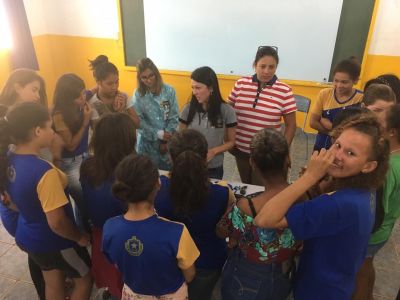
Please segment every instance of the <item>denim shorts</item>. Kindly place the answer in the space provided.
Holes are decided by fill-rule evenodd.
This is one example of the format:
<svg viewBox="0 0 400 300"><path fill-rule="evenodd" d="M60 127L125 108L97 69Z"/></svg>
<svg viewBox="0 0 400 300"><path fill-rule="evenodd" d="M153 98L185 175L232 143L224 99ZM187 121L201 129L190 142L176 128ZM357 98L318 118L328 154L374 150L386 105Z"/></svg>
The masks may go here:
<svg viewBox="0 0 400 300"><path fill-rule="evenodd" d="M292 282L288 275L284 273L282 263L273 263L267 264L251 262L245 257L239 249L234 249L231 253L224 267L221 278L221 292L223 300L279 300L286 299L289 295L292 289Z"/></svg>

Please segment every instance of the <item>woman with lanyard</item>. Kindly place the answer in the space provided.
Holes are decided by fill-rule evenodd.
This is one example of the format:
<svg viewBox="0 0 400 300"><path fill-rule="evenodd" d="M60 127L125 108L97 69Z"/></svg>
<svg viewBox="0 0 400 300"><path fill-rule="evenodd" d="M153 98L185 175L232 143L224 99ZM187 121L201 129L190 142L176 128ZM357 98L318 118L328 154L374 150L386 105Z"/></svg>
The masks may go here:
<svg viewBox="0 0 400 300"><path fill-rule="evenodd" d="M60 135L64 142L64 147L60 164L60 168L65 172L68 177L68 188L71 195L79 210L74 210L78 225L82 225L89 231L89 226L87 223L88 218L82 203L82 189L79 180L81 163L88 155L88 137L91 120L98 118L96 112L86 100L86 93L84 81L75 74L64 74L57 81L54 94L54 106L52 116L54 129ZM84 221L82 224L78 221ZM81 214L82 220L79 219Z"/></svg>
<svg viewBox="0 0 400 300"><path fill-rule="evenodd" d="M209 177L216 179L222 179L223 175L223 168L224 152L232 149L234 145L237 123L235 111L222 99L216 74L210 67L201 67L192 72L191 76L192 86L192 96L190 102L184 107L179 119L180 123L179 128L181 130L188 128L194 129L202 133L205 137L209 146L207 157Z"/></svg>
<svg viewBox="0 0 400 300"><path fill-rule="evenodd" d="M358 81L360 73L360 66L354 58L349 58L338 63L333 70L333 87L321 90L315 102L314 100L311 110L310 127L318 131L314 147L314 150L319 150L323 148L329 149L331 145L331 138L328 133L332 130L332 123L337 113L342 110L350 107L359 106L363 98L363 93L360 91L354 88L354 86Z"/></svg>
<svg viewBox="0 0 400 300"><path fill-rule="evenodd" d="M159 169L165 170L169 170L171 166L167 152L167 143L171 136L178 126L178 117L179 113L178 108L175 91L173 87L163 82L159 71L151 59L147 58L143 58L138 61L137 66L137 80L138 88L134 94L134 106L140 120L140 124L137 149L139 154L145 154L149 156Z"/></svg>
<svg viewBox="0 0 400 300"><path fill-rule="evenodd" d="M235 144L235 147L232 152L236 158L237 165L242 182L250 184L263 185L261 177L251 167L249 162L250 150L250 143L253 136L260 130L266 128L272 128L281 129L281 118L282 116L285 124L284 136L290 146L296 130L296 105L291 88L283 82L279 81L275 73L279 62L279 58L276 47L266 46L262 46L258 48L253 65L255 71L255 75L240 78L236 83L228 99L230 103L235 109L238 121Z"/></svg>

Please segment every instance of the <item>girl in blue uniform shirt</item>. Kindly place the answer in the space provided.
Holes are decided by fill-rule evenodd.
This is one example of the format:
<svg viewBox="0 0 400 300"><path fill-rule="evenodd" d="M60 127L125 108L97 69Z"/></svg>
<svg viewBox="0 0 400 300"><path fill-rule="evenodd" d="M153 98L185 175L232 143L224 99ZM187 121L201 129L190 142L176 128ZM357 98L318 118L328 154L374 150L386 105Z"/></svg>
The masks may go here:
<svg viewBox="0 0 400 300"><path fill-rule="evenodd" d="M319 154L314 152L303 176L291 185L268 201L255 218L255 224L260 227L275 228L290 228L295 238L299 240L304 240L304 246L295 280L294 293L294 299L350 299L355 286L356 274L365 257L368 242L374 221L375 195L374 190L383 183L388 166L388 146L381 134L379 124L375 117L368 114L359 115L340 124L333 132L335 139L330 150L322 149ZM333 193L320 195L307 202L293 205L297 199L327 174L333 178Z"/></svg>
<svg viewBox="0 0 400 300"><path fill-rule="evenodd" d="M208 145L204 136L199 132L193 129L186 129L173 135L169 143L169 149L172 162L172 168L170 176L161 176L161 187L155 202L156 211L162 216L172 220L184 223L188 229L200 251L200 257L196 262L197 274L194 280L189 285L189 299L196 300L204 300L211 299L213 289L220 276L222 268L227 258L227 248L224 238L216 237L216 225L234 199L232 191L226 186L210 183L207 162Z"/></svg>
<svg viewBox="0 0 400 300"><path fill-rule="evenodd" d="M159 169L166 170L170 170L170 164L167 147L167 143L173 132L175 132L178 125L178 119L179 113L175 90L171 85L164 84L159 71L150 58L143 58L138 61L137 66L137 82L138 88L134 94L134 106L140 120L140 126L137 149L139 154L145 154L149 156Z"/></svg>
<svg viewBox="0 0 400 300"><path fill-rule="evenodd" d="M46 161L38 157L41 148L49 147L54 136L51 126L51 120L47 108L42 105L35 103L26 102L13 106L4 118L0 122L0 164L0 193L7 193L11 202L16 205L19 215L15 238L17 244L41 268L45 282L46 299L65 299L65 276L73 278L76 284L70 299L89 299L91 288L91 277L89 271L90 258L85 247L90 243L88 235L80 232L73 221L71 205L64 191L67 181L65 174ZM15 150L7 154L8 148L12 141L15 145Z"/></svg>
<svg viewBox="0 0 400 300"><path fill-rule="evenodd" d="M45 83L42 77L36 73L36 71L29 69L16 69L9 76L0 94L0 103L2 106L2 110L0 117L4 117L8 108L9 107L16 103L29 102L35 102L47 106L47 97L45 87ZM0 216L4 226L11 236L15 237L18 218L18 212L11 209L0 203ZM28 258L29 271L40 300L45 300L44 280L40 268L34 263L32 259ZM59 158L61 153L61 139L56 135L50 149L44 150L41 151L41 157L46 157L46 159L50 160Z"/></svg>
<svg viewBox="0 0 400 300"><path fill-rule="evenodd" d="M122 203L112 195L111 188L114 178L114 171L118 163L126 156L134 152L136 141L135 126L131 118L126 113L109 113L102 117L96 125L91 141L91 149L94 154L82 163L80 181L82 186L84 203L86 207L92 224L92 272L97 288L107 287L109 293L117 298L121 298L122 288L122 282L120 274L116 268L107 261L101 251L101 241L103 226L107 219L124 213L126 209Z"/></svg>
<svg viewBox="0 0 400 300"><path fill-rule="evenodd" d="M60 163L60 168L65 172L68 177L68 186L70 194L76 204L78 209L74 211L79 225L83 225L87 230L89 229L87 212L82 204L82 191L79 179L79 174L81 163L88 155L88 137L91 121L99 117L86 100L86 93L84 81L75 74L64 74L57 81L54 94L54 106L52 116L54 129L60 135L64 142L64 146Z"/></svg>
<svg viewBox="0 0 400 300"><path fill-rule="evenodd" d="M103 251L112 264L116 264L123 275L124 285L122 299L161 299L183 300L187 298L187 289L186 282L190 282L195 274L194 262L199 257L199 252L184 224L167 220L157 215L154 209L154 199L160 187L159 174L157 169L150 159L146 156L132 154L123 159L115 169L115 182L112 188L113 194L129 207L125 214L109 219L103 227Z"/></svg>

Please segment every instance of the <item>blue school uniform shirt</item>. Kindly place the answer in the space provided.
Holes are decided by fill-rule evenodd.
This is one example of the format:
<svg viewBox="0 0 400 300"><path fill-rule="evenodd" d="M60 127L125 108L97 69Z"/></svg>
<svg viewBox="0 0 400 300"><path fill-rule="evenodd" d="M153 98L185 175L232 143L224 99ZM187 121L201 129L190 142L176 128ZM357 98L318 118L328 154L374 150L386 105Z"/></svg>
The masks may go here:
<svg viewBox="0 0 400 300"><path fill-rule="evenodd" d="M17 226L19 213L7 207L2 203L0 203L0 215L1 221L3 225L6 230L11 236L15 237L16 230Z"/></svg>
<svg viewBox="0 0 400 300"><path fill-rule="evenodd" d="M13 153L9 155L9 171L8 169L9 183L7 189L8 194L19 210L19 215L15 238L18 245L25 250L38 253L57 251L75 246L77 244L71 240L66 239L58 235L52 231L48 224L45 213L62 207L65 211L66 215L74 222L71 206L64 190L67 183L67 178L65 174L48 162L33 155L22 155Z"/></svg>
<svg viewBox="0 0 400 300"><path fill-rule="evenodd" d="M323 299L342 300L351 299L355 284L356 275L365 257L366 251L374 220L375 193L366 190L354 189L342 189L330 195L326 194L315 198L313 200L298 204L290 208L286 216L290 228L296 240L304 240L304 248L301 255L294 288L294 295L296 300Z"/></svg>
<svg viewBox="0 0 400 300"><path fill-rule="evenodd" d="M175 292L179 289L184 282L184 278L181 269L187 269L192 265L200 254L184 224L167 220L155 214L146 219L138 221L132 221L125 219L122 215L107 220L103 228L103 237L102 250L110 262L117 265L123 276L124 283L133 291L139 294L159 296Z"/></svg>
<svg viewBox="0 0 400 300"><path fill-rule="evenodd" d="M111 190L113 179L109 179L97 186L93 186L88 182L87 178L81 176L80 180L82 188L84 204L86 207L93 225L102 230L104 224L109 218L114 217L120 215L125 211L124 206L121 201L115 198Z"/></svg>
<svg viewBox="0 0 400 300"><path fill-rule="evenodd" d="M221 269L227 258L227 248L225 239L218 238L215 232L216 225L224 214L227 208L229 196L229 188L218 184L211 184L210 189L209 196L204 207L198 211L188 216L178 215L174 213L174 209L170 193L170 179L166 176L160 176L161 187L156 197L154 206L159 215L168 219L184 223L187 227L191 235L200 251L200 256L196 263L196 268L207 269Z"/></svg>

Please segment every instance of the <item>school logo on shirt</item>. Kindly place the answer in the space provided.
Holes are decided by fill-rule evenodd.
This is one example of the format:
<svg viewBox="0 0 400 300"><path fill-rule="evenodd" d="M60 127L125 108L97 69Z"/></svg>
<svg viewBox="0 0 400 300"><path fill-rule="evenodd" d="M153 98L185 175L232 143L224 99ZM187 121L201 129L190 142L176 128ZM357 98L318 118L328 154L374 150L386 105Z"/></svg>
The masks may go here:
<svg viewBox="0 0 400 300"><path fill-rule="evenodd" d="M7 168L7 175L9 182L14 182L16 177L16 173L15 169L12 165Z"/></svg>
<svg viewBox="0 0 400 300"><path fill-rule="evenodd" d="M126 241L125 244L125 248L128 253L133 256L140 256L143 251L143 245L141 241L134 236L132 236L132 238Z"/></svg>

